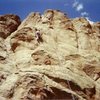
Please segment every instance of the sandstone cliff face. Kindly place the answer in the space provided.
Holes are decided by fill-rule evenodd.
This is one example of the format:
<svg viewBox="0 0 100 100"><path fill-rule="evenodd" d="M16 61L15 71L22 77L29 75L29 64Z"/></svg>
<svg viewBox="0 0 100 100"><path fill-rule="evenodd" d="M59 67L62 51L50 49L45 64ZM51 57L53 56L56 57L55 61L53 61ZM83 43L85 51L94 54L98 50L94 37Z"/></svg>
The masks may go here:
<svg viewBox="0 0 100 100"><path fill-rule="evenodd" d="M99 100L100 98L100 42L100 23L95 23L91 25L85 18L78 18L72 19L68 18L65 14L59 11L55 10L46 10L42 16L38 13L32 13L20 24L16 31L10 31L10 35L6 35L7 38L5 40L2 36L0 39L0 49L2 52L0 55L0 100L46 100L51 99L80 100ZM39 43L36 41L35 34L35 29L40 30L43 42ZM20 22L19 20L16 21ZM9 29L10 30L10 26Z"/></svg>
<svg viewBox="0 0 100 100"><path fill-rule="evenodd" d="M20 24L21 22L19 16L11 14L7 14L9 15L4 15L0 16L0 59L2 60L6 58L7 56L7 55L6 48L7 50L5 43L4 43L6 38L13 32L15 31Z"/></svg>

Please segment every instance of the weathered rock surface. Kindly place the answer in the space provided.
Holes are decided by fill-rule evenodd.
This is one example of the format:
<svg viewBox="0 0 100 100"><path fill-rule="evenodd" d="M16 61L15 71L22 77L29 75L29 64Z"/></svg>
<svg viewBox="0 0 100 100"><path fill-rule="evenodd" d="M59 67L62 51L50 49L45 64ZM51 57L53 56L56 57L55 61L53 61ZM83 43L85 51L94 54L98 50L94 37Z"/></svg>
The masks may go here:
<svg viewBox="0 0 100 100"><path fill-rule="evenodd" d="M17 29L17 28L20 24L21 23L20 19L17 15L9 14L8 15L4 15L0 16L0 37L4 38L8 38L6 37L8 36Z"/></svg>
<svg viewBox="0 0 100 100"><path fill-rule="evenodd" d="M0 18L0 60L2 60L6 59L6 58L8 54L7 53L7 49L5 43L4 43L6 38L13 32L17 29L21 22L19 16L11 14L7 14L9 15L1 15Z"/></svg>
<svg viewBox="0 0 100 100"><path fill-rule="evenodd" d="M9 35L6 39L2 38L0 44L0 49L2 52L0 58L0 99L5 100L48 100L52 99L79 100L100 100L100 22L91 24L84 18L78 18L72 19L68 18L65 14L59 11L55 10L47 10L42 16L38 13L31 13L21 24L15 32L15 30L11 31ZM38 43L35 38L35 32L36 27L40 31L42 37L44 42Z"/></svg>

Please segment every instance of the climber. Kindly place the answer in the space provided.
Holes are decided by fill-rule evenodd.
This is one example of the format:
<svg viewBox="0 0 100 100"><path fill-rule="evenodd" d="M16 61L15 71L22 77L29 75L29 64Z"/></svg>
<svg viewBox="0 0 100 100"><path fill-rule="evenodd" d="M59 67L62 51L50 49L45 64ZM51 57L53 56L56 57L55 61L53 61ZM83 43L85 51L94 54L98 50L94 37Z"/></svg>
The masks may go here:
<svg viewBox="0 0 100 100"><path fill-rule="evenodd" d="M96 81L100 78L100 72L96 73L93 79Z"/></svg>
<svg viewBox="0 0 100 100"><path fill-rule="evenodd" d="M41 36L41 34L39 30L35 29L35 36L38 43L43 42L43 40Z"/></svg>

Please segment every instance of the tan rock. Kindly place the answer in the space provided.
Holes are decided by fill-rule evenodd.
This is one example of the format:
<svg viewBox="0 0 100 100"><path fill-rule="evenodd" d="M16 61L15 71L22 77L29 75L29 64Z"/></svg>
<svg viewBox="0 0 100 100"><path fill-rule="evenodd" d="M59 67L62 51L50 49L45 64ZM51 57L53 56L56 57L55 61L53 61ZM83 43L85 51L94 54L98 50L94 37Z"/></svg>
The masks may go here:
<svg viewBox="0 0 100 100"><path fill-rule="evenodd" d="M99 76L100 70L100 35L99 37L100 31L100 24L98 23L90 24L87 19L83 18L78 18L72 19L68 18L65 14L57 10L53 10L49 9L49 10L45 11L43 15L41 15L37 12L31 13L21 24L18 28L17 30L10 34L9 35L6 39L0 38L0 53L1 51L0 58L1 56L0 63L0 94L1 98L9 100L39 100L51 99L82 100L99 100L100 94L100 80ZM40 30L42 39L43 39L43 42L38 43L36 40L35 35L36 30L34 29Z"/></svg>

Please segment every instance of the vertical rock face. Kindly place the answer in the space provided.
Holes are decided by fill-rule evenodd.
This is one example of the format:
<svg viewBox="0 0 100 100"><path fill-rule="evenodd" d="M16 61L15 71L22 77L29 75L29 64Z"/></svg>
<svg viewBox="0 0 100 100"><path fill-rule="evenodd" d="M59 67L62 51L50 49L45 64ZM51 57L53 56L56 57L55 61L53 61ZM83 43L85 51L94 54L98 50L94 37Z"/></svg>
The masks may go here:
<svg viewBox="0 0 100 100"><path fill-rule="evenodd" d="M0 40L0 49L2 53L0 51L0 98L6 100L45 100L54 99L77 100L100 100L100 22L91 24L84 18L78 18L72 19L68 18L65 14L57 10L46 10L42 16L38 12L34 13L31 13L19 26L20 22L19 17L11 15L4 15L4 20L2 16L0 18L0 27L2 34ZM40 31L40 35L43 40L42 42L38 43L36 39L36 29ZM8 27L5 29L4 31L4 27Z"/></svg>

